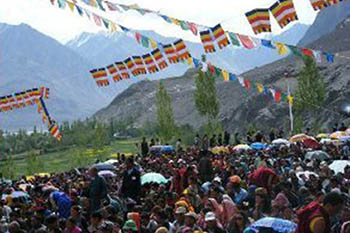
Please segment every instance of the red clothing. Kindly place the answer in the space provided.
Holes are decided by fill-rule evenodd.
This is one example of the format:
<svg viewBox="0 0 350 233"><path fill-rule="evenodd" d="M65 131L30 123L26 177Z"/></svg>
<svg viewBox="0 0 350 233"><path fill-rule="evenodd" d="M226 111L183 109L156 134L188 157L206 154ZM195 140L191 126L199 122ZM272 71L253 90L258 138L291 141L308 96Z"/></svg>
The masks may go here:
<svg viewBox="0 0 350 233"><path fill-rule="evenodd" d="M331 232L331 227L330 220L329 216L321 205L317 202L312 202L297 212L298 216L298 220L299 220L297 228L295 232L296 233L314 233L311 229L311 225L312 221L316 218L323 218L325 222L325 227L326 227L324 232Z"/></svg>
<svg viewBox="0 0 350 233"><path fill-rule="evenodd" d="M276 172L272 169L264 167L260 167L254 171L249 177L250 181L250 183L255 185L259 187L263 187L267 189L268 189L268 182L269 178L271 175L276 177L277 176Z"/></svg>

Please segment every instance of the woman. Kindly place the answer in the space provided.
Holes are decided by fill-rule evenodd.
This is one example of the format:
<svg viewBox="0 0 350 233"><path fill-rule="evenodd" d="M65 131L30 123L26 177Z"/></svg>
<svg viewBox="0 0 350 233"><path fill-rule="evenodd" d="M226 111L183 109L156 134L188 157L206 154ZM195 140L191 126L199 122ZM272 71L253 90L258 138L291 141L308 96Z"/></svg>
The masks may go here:
<svg viewBox="0 0 350 233"><path fill-rule="evenodd" d="M255 190L255 207L253 211L252 212L252 216L254 219L255 220L268 216L271 212L271 201L268 197L268 194L266 189L260 187Z"/></svg>
<svg viewBox="0 0 350 233"><path fill-rule="evenodd" d="M66 222L66 226L64 230L64 233L80 233L83 231L76 225L76 221L71 217L69 217Z"/></svg>
<svg viewBox="0 0 350 233"><path fill-rule="evenodd" d="M243 233L244 229L248 226L248 219L246 215L242 211L238 211L233 217L230 222L227 228L227 232L230 233Z"/></svg>
<svg viewBox="0 0 350 233"><path fill-rule="evenodd" d="M222 214L220 219L222 224L225 228L228 226L235 214L239 211L236 205L228 195L223 195L223 199L221 204L222 208ZM219 215L218 217L220 217Z"/></svg>

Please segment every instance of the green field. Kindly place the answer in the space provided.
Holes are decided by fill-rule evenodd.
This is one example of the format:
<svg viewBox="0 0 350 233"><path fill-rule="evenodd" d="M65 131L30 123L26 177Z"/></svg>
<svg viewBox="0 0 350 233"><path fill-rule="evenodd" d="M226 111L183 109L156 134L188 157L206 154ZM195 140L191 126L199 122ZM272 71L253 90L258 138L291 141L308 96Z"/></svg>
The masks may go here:
<svg viewBox="0 0 350 233"><path fill-rule="evenodd" d="M81 160L81 166L87 166L94 163L97 159L101 159L116 158L117 153L123 153L129 155L138 153L138 150L135 144L140 141L137 139L131 139L129 140L121 140L113 141L110 146L106 146L102 151L98 151L97 153L91 149L84 149L71 148L60 152L50 153L38 156L41 165L35 173L47 173L67 171L73 168L77 165L77 151L81 151L85 154L82 162ZM24 175L33 175L28 173L28 167L27 162L25 158L26 154L22 154L14 156L12 171L13 177L17 178ZM2 162L0 166L1 170L3 170L6 163ZM4 171L3 174L7 174Z"/></svg>

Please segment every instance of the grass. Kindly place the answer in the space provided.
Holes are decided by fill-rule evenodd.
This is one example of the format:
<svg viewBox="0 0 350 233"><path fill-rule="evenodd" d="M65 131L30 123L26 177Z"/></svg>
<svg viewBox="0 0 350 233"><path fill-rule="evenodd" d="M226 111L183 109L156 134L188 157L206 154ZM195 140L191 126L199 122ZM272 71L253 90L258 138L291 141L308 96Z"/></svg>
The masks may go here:
<svg viewBox="0 0 350 233"><path fill-rule="evenodd" d="M71 148L64 151L45 154L38 157L41 161L42 167L35 173L45 173L60 172L67 171L73 168L76 162L76 158L73 157L77 155L77 148ZM128 140L121 140L113 141L110 146L106 146L103 151L104 158L113 158L117 157L117 153L123 153L127 155L139 153L139 152L135 145L140 140L136 139L130 139ZM27 174L27 166L24 153L19 156L17 155L13 158L19 157L22 159L14 160L14 164L12 168L12 173L15 178L25 175L34 175L32 174ZM96 160L100 158L99 155L95 154L93 150L88 149L84 152L88 156L84 156L83 165L88 165L93 164ZM0 166L2 170L4 165L5 164L1 164Z"/></svg>

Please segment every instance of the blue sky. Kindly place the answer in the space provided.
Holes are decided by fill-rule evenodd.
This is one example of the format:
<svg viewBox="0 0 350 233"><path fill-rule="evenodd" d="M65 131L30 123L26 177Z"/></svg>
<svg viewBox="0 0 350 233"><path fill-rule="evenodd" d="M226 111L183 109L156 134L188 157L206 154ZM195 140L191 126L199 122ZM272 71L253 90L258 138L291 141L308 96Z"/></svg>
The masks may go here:
<svg viewBox="0 0 350 233"><path fill-rule="evenodd" d="M273 4L275 0L245 0L241 1L237 0L178 0L174 1L168 0L137 0L133 1L127 0L109 0L112 2L127 4L137 3L139 6L158 11L164 14L171 16L205 25L212 26L220 22L225 29L236 32L253 35L244 13L255 8L268 7ZM40 31L55 38L63 43L73 38L83 32L96 32L102 29L95 25L85 17L80 17L76 12L73 14L68 7L64 10L60 9L56 6L52 6L49 0L3 0L0 10L0 22L14 24L25 23L30 25ZM92 9L94 11L110 19L132 28L139 29L153 30L165 36L174 36L181 37L187 40L196 41L200 40L188 32L183 31L175 25L171 25L163 21L160 17L150 14L143 16L134 11L129 11L125 13L110 12L106 13ZM298 14L300 22L308 24L312 23L316 15L311 6L309 0L294 0L294 4ZM281 32L273 18L273 30L276 34ZM76 1L80 4L80 0ZM287 26L284 30L288 30Z"/></svg>

